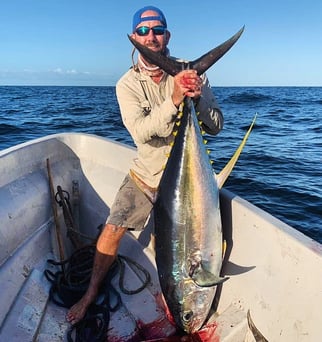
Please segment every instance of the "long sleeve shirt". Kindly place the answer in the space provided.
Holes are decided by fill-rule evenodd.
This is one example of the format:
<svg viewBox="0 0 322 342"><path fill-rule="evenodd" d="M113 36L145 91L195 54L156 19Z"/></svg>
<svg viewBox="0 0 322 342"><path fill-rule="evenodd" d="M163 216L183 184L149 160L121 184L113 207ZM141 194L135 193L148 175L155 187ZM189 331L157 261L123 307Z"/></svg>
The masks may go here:
<svg viewBox="0 0 322 342"><path fill-rule="evenodd" d="M150 77L132 68L121 77L116 86L116 92L123 122L125 126L131 135L137 148L137 156L133 161L131 168L132 172L151 188L157 188L159 184L167 159L171 149L170 145L174 138L172 133L174 129L174 125L177 118L178 108L173 104L172 95L174 84L173 77L167 74L164 74L159 84L155 83ZM221 129L223 125L223 117L208 81L207 77L203 75L203 80L202 93L198 101L196 109L200 113L198 117L203 123L202 126L205 131L210 134L217 134Z"/></svg>

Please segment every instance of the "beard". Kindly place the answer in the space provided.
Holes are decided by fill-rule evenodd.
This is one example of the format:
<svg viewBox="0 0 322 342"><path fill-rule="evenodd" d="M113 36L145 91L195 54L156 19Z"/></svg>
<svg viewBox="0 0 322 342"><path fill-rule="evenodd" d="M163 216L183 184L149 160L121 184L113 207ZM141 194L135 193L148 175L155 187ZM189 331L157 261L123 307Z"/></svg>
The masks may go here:
<svg viewBox="0 0 322 342"><path fill-rule="evenodd" d="M162 48L162 46L156 41L152 41L154 42L149 42L144 46L152 50L157 53L161 53L160 54L165 56L169 56L169 51L167 47L166 46ZM148 59L148 58L141 56L145 62L152 66L152 65L154 66L153 62Z"/></svg>

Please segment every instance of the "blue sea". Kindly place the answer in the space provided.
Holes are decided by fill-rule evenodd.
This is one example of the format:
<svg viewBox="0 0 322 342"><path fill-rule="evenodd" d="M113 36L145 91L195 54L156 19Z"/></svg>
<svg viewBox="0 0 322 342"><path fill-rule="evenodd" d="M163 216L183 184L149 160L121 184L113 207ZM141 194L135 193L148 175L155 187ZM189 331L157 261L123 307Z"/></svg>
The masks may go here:
<svg viewBox="0 0 322 342"><path fill-rule="evenodd" d="M225 117L224 129L216 137L208 136L208 147L211 151L215 171L219 172L230 158L239 144L255 114L258 113L256 123L245 148L225 187L275 216L314 239L322 243L322 87L215 87L214 91ZM133 145L131 138L122 124L115 93L115 87L73 87L21 86L0 86L0 150L44 135L62 132L83 132L95 134Z"/></svg>

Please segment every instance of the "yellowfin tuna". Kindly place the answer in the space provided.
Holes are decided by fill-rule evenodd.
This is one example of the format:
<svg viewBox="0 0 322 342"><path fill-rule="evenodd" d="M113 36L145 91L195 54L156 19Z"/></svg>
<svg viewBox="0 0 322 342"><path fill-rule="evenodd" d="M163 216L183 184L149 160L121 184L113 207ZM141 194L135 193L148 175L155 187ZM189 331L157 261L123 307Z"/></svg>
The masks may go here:
<svg viewBox="0 0 322 342"><path fill-rule="evenodd" d="M183 112L178 115L181 120L176 131L174 143L160 183L158 194L154 209L155 223L155 233L156 259L160 283L164 297L171 313L177 325L188 333L192 333L200 329L208 316L215 294L217 285L227 279L220 277L222 262L222 230L219 203L219 191L235 164L249 134L249 130L240 146L231 160L218 176L214 174L197 118L192 98L185 97L183 105ZM243 28L230 39L193 62L179 62L147 48L130 39L137 49L154 64L158 65L169 74L174 75L184 68L196 69L199 75L206 71L209 67L225 54L239 38Z"/></svg>

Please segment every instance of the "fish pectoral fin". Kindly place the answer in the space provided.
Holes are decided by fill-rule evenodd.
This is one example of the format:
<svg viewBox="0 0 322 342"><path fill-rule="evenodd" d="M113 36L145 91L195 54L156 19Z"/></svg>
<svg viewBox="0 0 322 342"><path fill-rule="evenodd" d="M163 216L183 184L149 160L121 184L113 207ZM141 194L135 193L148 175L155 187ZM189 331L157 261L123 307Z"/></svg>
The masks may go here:
<svg viewBox="0 0 322 342"><path fill-rule="evenodd" d="M228 277L222 277L215 275L212 273L202 268L198 271L194 273L191 277L196 284L201 287L209 287L213 286L218 285L229 279Z"/></svg>

